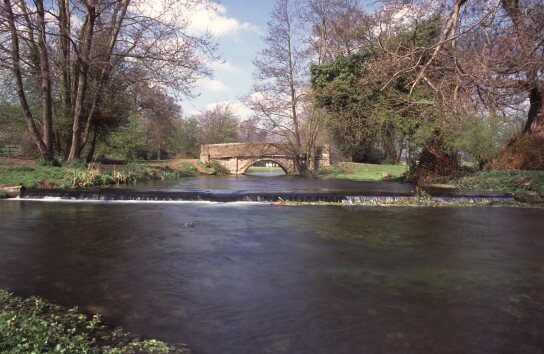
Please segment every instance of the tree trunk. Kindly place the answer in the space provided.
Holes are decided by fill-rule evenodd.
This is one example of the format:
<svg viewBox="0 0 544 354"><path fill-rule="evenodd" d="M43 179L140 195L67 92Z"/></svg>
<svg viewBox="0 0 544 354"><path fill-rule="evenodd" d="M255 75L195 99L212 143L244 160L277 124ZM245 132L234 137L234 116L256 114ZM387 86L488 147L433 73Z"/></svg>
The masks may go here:
<svg viewBox="0 0 544 354"><path fill-rule="evenodd" d="M530 108L528 112L528 118L524 128L524 134L532 134L544 137L544 87L535 86L530 93Z"/></svg>
<svg viewBox="0 0 544 354"><path fill-rule="evenodd" d="M59 10L59 24L61 36L59 40L60 46L60 86L61 112L63 118L67 118L71 116L72 98L70 64L70 17L68 3L66 0L58 0Z"/></svg>
<svg viewBox="0 0 544 354"><path fill-rule="evenodd" d="M91 141L90 147L87 156L86 161L87 163L91 163L93 160L94 155L96 148L97 138L98 134L98 130L95 126L95 128L93 131L93 137Z"/></svg>
<svg viewBox="0 0 544 354"><path fill-rule="evenodd" d="M82 141L82 127L84 112L84 105L89 76L90 56L95 20L96 16L95 11L95 7L91 5L87 5L87 14L84 26L83 45L79 60L80 66L77 81L77 91L74 112L74 119L72 129L72 138L70 152L68 156L68 160L78 159L80 156Z"/></svg>
<svg viewBox="0 0 544 354"><path fill-rule="evenodd" d="M43 158L47 161L53 161L54 157L50 148L45 143L37 127L31 112L26 96L23 83L21 67L22 67L19 48L19 40L13 12L11 5L10 0L5 0L3 1L9 28L11 40L11 49L12 69L11 67L15 82L17 95L21 104L23 111L23 115L29 131L32 138L39 150Z"/></svg>
<svg viewBox="0 0 544 354"><path fill-rule="evenodd" d="M41 95L43 134L43 141L48 151L48 154L53 155L53 147L52 116L51 76L49 62L48 51L46 43L45 15L42 0L36 0L35 3L37 7L38 34L38 45L40 66L41 86Z"/></svg>

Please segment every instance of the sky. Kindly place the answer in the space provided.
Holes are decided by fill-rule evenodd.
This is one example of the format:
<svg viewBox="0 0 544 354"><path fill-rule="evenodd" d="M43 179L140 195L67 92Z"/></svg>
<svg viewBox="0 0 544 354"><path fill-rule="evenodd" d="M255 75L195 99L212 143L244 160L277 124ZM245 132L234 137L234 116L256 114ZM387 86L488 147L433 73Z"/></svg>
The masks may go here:
<svg viewBox="0 0 544 354"><path fill-rule="evenodd" d="M207 30L214 34L219 44L218 54L223 58L221 62L209 63L214 73L213 77L200 80L195 91L198 96L193 99L183 98L180 103L183 109L184 116L190 116L204 112L219 104L230 103L232 109L241 121L250 117L252 113L240 100L250 93L254 68L252 61L264 47L263 37L267 35L267 23L276 0L221 0L215 12L206 12L202 11L190 17L194 31L199 32ZM363 6L374 7L376 0L361 0Z"/></svg>
<svg viewBox="0 0 544 354"><path fill-rule="evenodd" d="M264 46L262 39L266 34L269 15L274 5L275 0L221 0L221 4L217 8L216 13L203 13L192 17L192 25L200 29L205 28L216 36L219 43L218 53L223 61L210 63L214 73L212 78L206 78L199 81L195 93L200 95L194 99L183 98L181 104L185 116L190 116L207 110L220 103L230 103L233 110L241 120L248 118L252 113L239 100L250 92L254 68L252 62L256 55Z"/></svg>

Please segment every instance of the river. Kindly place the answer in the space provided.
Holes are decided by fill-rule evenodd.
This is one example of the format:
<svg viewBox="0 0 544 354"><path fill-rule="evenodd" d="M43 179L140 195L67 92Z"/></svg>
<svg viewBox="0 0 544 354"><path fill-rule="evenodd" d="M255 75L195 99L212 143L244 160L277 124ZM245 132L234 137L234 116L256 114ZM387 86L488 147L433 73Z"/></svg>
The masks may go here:
<svg viewBox="0 0 544 354"><path fill-rule="evenodd" d="M25 295L37 295L90 313L101 312L106 320L147 337L188 344L194 353L498 353L543 353L544 341L544 209L498 207L392 207L337 205L286 206L258 203L67 201L20 200L0 201L0 287ZM288 177L261 179L254 177L206 177L137 187L142 190L173 191L177 190L226 191L289 189L294 192L340 192L352 188L403 194L414 188L410 185L297 179Z"/></svg>

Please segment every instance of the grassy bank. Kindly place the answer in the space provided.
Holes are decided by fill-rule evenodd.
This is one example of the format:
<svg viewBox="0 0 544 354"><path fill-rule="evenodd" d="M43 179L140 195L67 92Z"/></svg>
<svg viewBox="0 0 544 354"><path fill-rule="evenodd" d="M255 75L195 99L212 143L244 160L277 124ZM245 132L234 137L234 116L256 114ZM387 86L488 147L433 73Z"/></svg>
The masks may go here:
<svg viewBox="0 0 544 354"><path fill-rule="evenodd" d="M159 180L176 179L189 176L193 176L199 174L198 167L189 162L174 162L172 166L165 162L155 163L131 163L127 165L118 166L95 164L66 165L61 167L43 165L29 161L15 161L0 160L0 191L2 186L11 186L22 185L28 188L69 188L99 186L104 186L150 180Z"/></svg>
<svg viewBox="0 0 544 354"><path fill-rule="evenodd" d="M407 170L407 166L401 165L383 165L343 162L342 162L334 165L322 167L316 171L313 175L325 178L335 178L362 181L376 181L398 179L402 177Z"/></svg>
<svg viewBox="0 0 544 354"><path fill-rule="evenodd" d="M181 346L173 346L157 340L142 340L137 336L117 328L112 328L103 324L98 315L90 317L78 312L76 308L70 309L50 303L38 297L20 298L0 289L0 353L120 353L189 353L188 349Z"/></svg>
<svg viewBox="0 0 544 354"><path fill-rule="evenodd" d="M98 186L104 186L148 180L159 180L174 179L201 174L215 174L222 172L202 165L196 160L175 160L133 163L121 166L115 166L95 164L88 165L55 167L42 165L29 161L12 161L0 158L0 198L4 197L6 193L1 186L11 186L22 185L28 188L51 188L55 187L72 188ZM496 170L471 173L454 179L443 178L435 183L440 186L487 192L511 193L521 200L529 202L544 202L544 171ZM401 165L378 165L345 162L323 167L310 173L311 176L323 178L333 178L362 181L401 180L407 170L407 166ZM247 172L279 172L282 168L253 167Z"/></svg>
<svg viewBox="0 0 544 354"><path fill-rule="evenodd" d="M510 193L517 197L519 200L529 202L544 202L544 171L516 170L489 170L466 175L457 179L446 181L446 186L451 186L464 189L488 192Z"/></svg>
<svg viewBox="0 0 544 354"><path fill-rule="evenodd" d="M454 188L484 192L509 193L513 195L520 201L535 203L540 203L544 202L544 171L516 170L490 170L471 173L467 173L463 176L452 178L443 178L430 184L436 186ZM376 165L356 163L340 163L336 165L324 167L316 171L313 175L325 178L335 178L362 181L403 180L403 175L407 170L407 166L399 165Z"/></svg>

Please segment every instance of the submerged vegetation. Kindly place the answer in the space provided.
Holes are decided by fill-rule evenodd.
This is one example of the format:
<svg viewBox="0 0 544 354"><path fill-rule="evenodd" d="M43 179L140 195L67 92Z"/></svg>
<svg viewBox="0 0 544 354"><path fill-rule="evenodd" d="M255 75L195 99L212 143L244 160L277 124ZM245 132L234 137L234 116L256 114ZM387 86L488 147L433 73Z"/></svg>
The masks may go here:
<svg viewBox="0 0 544 354"><path fill-rule="evenodd" d="M0 352L5 353L109 353L113 354L130 353L189 353L188 349L184 347L176 347L157 340L142 340L137 336L118 328L110 328L102 322L98 314L91 317L81 313L75 308L70 309L50 303L43 299L36 297L23 298L14 295L4 290L0 290Z"/></svg>

